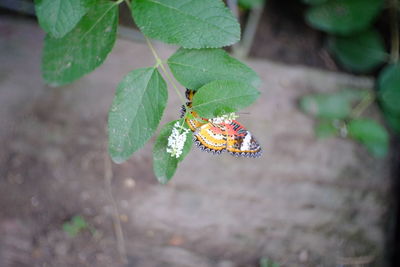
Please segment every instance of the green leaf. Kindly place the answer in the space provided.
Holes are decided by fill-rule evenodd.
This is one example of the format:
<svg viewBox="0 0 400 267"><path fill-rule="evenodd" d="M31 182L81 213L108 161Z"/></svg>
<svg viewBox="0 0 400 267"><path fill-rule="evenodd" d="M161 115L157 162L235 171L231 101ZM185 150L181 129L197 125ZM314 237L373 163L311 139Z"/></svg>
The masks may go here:
<svg viewBox="0 0 400 267"><path fill-rule="evenodd" d="M363 30L369 27L381 10L383 5L383 0L331 0L319 5L311 6L306 13L306 21L314 27L329 33L347 35L351 33Z"/></svg>
<svg viewBox="0 0 400 267"><path fill-rule="evenodd" d="M154 133L160 121L166 105L168 95L165 82L155 67L138 69L131 72L124 78L118 86L109 114L108 129L109 127L109 152L114 162L120 163L128 159L133 153L144 145Z"/></svg>
<svg viewBox="0 0 400 267"><path fill-rule="evenodd" d="M265 0L239 0L238 3L242 8L249 9L256 8L261 6L267 1Z"/></svg>
<svg viewBox="0 0 400 267"><path fill-rule="evenodd" d="M186 48L207 48L228 46L240 40L240 28L239 24L230 11L221 0L182 0L178 1L174 0L135 0L132 4L132 16L142 32L147 36L171 44L177 44Z"/></svg>
<svg viewBox="0 0 400 267"><path fill-rule="evenodd" d="M400 116L397 116L389 112L384 110L384 116L389 126L398 134L400 134Z"/></svg>
<svg viewBox="0 0 400 267"><path fill-rule="evenodd" d="M193 108L201 117L210 118L221 115L226 113L233 112L246 107L253 103L258 97L260 93L257 89L246 83L237 81L230 81L218 80L209 83L200 88L194 96L193 101Z"/></svg>
<svg viewBox="0 0 400 267"><path fill-rule="evenodd" d="M62 38L57 39L48 35L46 35L42 61L42 68L43 76L47 83L54 85L61 85L73 82L101 65L112 48L116 39L116 32L118 20L118 10L116 2L112 2L100 0L82 19L74 29Z"/></svg>
<svg viewBox="0 0 400 267"><path fill-rule="evenodd" d="M329 0L302 0L303 3L311 5L318 5L326 2Z"/></svg>
<svg viewBox="0 0 400 267"><path fill-rule="evenodd" d="M372 70L381 64L385 62L386 56L385 48L383 40L380 34L375 30L370 29L370 30L357 34L346 37L336 36L331 36L329 40L329 47L337 59L346 69L358 72L367 72Z"/></svg>
<svg viewBox="0 0 400 267"><path fill-rule="evenodd" d="M330 119L343 119L349 116L351 112L351 106L352 102L360 100L368 94L368 92L360 90L354 89L346 89L338 92L327 94L328 93L320 94L313 94L302 97L300 101L300 107L305 113L313 115L321 118Z"/></svg>
<svg viewBox="0 0 400 267"><path fill-rule="evenodd" d="M354 119L349 122L347 127L349 136L363 144L367 149L370 153L377 157L383 157L387 155L389 146L389 136L385 128L372 119Z"/></svg>
<svg viewBox="0 0 400 267"><path fill-rule="evenodd" d="M35 0L35 8L39 23L43 30L48 33L52 36L56 38L60 38L72 30L84 15L88 12L89 8L95 4L95 1L91 0Z"/></svg>
<svg viewBox="0 0 400 267"><path fill-rule="evenodd" d="M168 64L175 78L185 87L195 90L206 84L215 80L232 80L241 81L250 84L255 87L260 86L260 80L257 74L249 67L238 60L228 55L228 53L221 49L185 49L181 48L168 59Z"/></svg>
<svg viewBox="0 0 400 267"><path fill-rule="evenodd" d="M378 80L378 84L379 88L378 95L383 108L387 110L397 116L400 116L400 63L395 65L390 65L384 68L379 75Z"/></svg>
<svg viewBox="0 0 400 267"><path fill-rule="evenodd" d="M192 135L190 131L188 132L187 136L182 153L179 158L174 157L169 153L167 152L168 142L168 138L171 134L174 126L176 122L179 122L179 125L183 125L187 130L188 128L183 119L179 120L172 121L167 124L163 126L153 148L153 167L155 175L157 179L160 183L165 184L172 178L176 170L178 163L182 161L186 156L189 152L192 146L193 142Z"/></svg>
<svg viewBox="0 0 400 267"><path fill-rule="evenodd" d="M318 122L315 128L315 133L318 138L326 138L336 136L338 133L338 128L334 126L334 121L328 120L325 120Z"/></svg>

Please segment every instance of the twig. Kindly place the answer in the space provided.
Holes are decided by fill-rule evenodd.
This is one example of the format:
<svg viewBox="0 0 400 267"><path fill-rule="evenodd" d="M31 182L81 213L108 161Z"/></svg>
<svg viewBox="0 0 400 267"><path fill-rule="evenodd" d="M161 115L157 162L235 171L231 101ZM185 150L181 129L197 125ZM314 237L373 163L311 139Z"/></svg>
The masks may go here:
<svg viewBox="0 0 400 267"><path fill-rule="evenodd" d="M263 4L259 6L251 9L248 18L247 22L243 31L242 41L240 43L233 46L233 51L234 55L238 57L243 58L247 57L249 53L253 43L257 28L259 24L260 19L261 19L264 8L264 4Z"/></svg>
<svg viewBox="0 0 400 267"><path fill-rule="evenodd" d="M186 103L185 99L180 92L178 88L174 82L172 78L166 69L162 61L155 50L150 40L145 36L145 38L146 42L150 49L153 55L156 60L156 66L160 66L164 74L169 82L173 87L175 91L179 97L185 107L186 107Z"/></svg>
<svg viewBox="0 0 400 267"><path fill-rule="evenodd" d="M366 255L368 256L352 257L340 257L338 260L338 264L345 265L352 265L356 266L369 264L373 262L375 258L373 255Z"/></svg>
<svg viewBox="0 0 400 267"><path fill-rule="evenodd" d="M238 1L236 0L227 0L227 4L228 6L231 10L233 14L237 19L239 15L238 8Z"/></svg>
<svg viewBox="0 0 400 267"><path fill-rule="evenodd" d="M111 187L111 183L113 176L112 167L111 162L107 153L107 150L105 150L104 157L104 176L106 192L110 201L112 205L113 211L113 221L114 231L116 236L117 242L117 248L122 262L125 264L128 262L127 257L126 247L121 225L118 208L115 200L113 196Z"/></svg>
<svg viewBox="0 0 400 267"><path fill-rule="evenodd" d="M357 118L362 115L363 112L374 102L375 98L372 93L369 92L357 105L352 111L350 117L353 118Z"/></svg>
<svg viewBox="0 0 400 267"><path fill-rule="evenodd" d="M399 60L400 38L399 37L399 25L398 10L399 6L398 4L398 0L390 0L390 14L391 34L391 56L390 56L392 63L397 63Z"/></svg>

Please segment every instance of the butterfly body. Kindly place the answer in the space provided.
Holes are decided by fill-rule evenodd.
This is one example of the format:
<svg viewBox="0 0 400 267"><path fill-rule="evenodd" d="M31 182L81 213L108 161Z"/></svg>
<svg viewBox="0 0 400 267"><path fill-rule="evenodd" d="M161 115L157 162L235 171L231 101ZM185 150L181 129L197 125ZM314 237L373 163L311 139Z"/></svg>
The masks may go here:
<svg viewBox="0 0 400 267"><path fill-rule="evenodd" d="M234 156L255 157L259 157L261 154L261 147L249 131L236 120L229 120L219 117L220 118L207 119L199 117L197 113L192 110L189 115L185 118L186 122L193 133L195 144L199 146L200 149L215 154L219 154L226 151ZM186 92L186 96L189 101L186 105L190 108L192 105L192 99L195 92L188 89Z"/></svg>

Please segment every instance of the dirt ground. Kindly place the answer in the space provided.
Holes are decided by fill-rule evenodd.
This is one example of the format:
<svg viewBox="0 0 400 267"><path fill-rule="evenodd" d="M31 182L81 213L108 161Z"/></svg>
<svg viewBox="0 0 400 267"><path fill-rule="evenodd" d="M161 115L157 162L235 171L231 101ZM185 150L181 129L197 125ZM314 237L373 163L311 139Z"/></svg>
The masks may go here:
<svg viewBox="0 0 400 267"><path fill-rule="evenodd" d="M194 149L180 166L173 180L166 186L157 183L152 173L151 151L154 139L126 163L109 167L106 151L106 119L116 86L125 74L134 69L155 64L150 52L144 44L120 39L104 65L91 74L71 85L60 88L46 87L40 77L40 61L43 33L33 21L2 16L0 20L0 145L0 266L129 266L228 267L259 266L259 258L266 257L286 266L352 266L345 264L364 260L367 266L384 266L385 226L387 222L390 180L388 159L375 160L358 144L342 139L316 140L313 134L313 120L300 112L297 106L299 96L312 92L333 91L347 86L370 88L373 83L371 79L284 65L262 60L252 60L248 62L260 75L263 81L261 99L240 118L264 146L264 155L259 159L236 159L228 155L214 156ZM68 236L62 225L76 215L84 217L94 231L84 230L74 237ZM178 117L180 103L171 90L164 123ZM164 59L174 52L173 48L155 44ZM122 236L119 231L116 214L121 225ZM111 171L112 184L107 183ZM123 258L125 248L127 259Z"/></svg>

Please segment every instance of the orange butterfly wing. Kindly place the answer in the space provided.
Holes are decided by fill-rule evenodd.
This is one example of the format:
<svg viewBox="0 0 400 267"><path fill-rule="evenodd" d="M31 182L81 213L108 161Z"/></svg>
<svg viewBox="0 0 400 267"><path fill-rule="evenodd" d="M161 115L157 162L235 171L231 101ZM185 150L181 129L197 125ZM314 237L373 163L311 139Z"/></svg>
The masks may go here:
<svg viewBox="0 0 400 267"><path fill-rule="evenodd" d="M259 157L261 155L262 151L260 144L256 140L252 134L244 127L241 124L234 120L232 122L226 125L227 147L227 151L231 154L235 156L255 157Z"/></svg>
<svg viewBox="0 0 400 267"><path fill-rule="evenodd" d="M261 146L259 144L249 131L243 127L240 123L234 120L230 121L230 123L214 123L204 118L200 118L196 112L192 111L185 119L189 127L194 133L194 141L201 149L215 154L219 154L226 151L235 156L254 157L259 157L262 152ZM189 101L187 104L188 107L191 107L193 96L195 91L187 89L186 92L186 96Z"/></svg>
<svg viewBox="0 0 400 267"><path fill-rule="evenodd" d="M195 129L194 136L194 141L201 149L215 154L219 154L225 151L227 144L226 133L222 125L215 125L209 122Z"/></svg>

